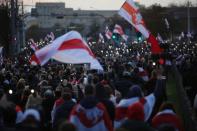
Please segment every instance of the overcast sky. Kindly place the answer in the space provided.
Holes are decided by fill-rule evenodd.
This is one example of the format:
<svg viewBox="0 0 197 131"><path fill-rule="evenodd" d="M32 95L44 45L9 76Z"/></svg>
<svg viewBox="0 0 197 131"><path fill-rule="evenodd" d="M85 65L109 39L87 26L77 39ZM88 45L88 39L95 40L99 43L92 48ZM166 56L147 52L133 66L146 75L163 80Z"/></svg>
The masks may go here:
<svg viewBox="0 0 197 131"><path fill-rule="evenodd" d="M75 9L84 9L93 10L97 9L102 10L116 10L120 8L121 6L126 0L23 0L25 5L33 5L37 2L64 2L66 3L66 7L71 7ZM183 3L187 1L189 1L187 0L137 0L135 1L139 1L140 4L143 4L147 6L151 5L155 3L159 3L163 6L166 6L173 2L178 3L178 4ZM195 2L197 0L190 0L191 1Z"/></svg>

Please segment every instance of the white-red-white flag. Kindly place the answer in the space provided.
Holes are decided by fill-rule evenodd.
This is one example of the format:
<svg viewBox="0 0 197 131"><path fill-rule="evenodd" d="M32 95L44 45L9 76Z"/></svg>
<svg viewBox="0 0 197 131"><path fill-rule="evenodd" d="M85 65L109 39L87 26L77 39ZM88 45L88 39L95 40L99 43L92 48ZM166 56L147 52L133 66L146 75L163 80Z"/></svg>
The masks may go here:
<svg viewBox="0 0 197 131"><path fill-rule="evenodd" d="M116 24L114 28L113 33L116 33L122 35L124 34L124 32L121 26L117 24Z"/></svg>
<svg viewBox="0 0 197 131"><path fill-rule="evenodd" d="M157 40L161 43L164 43L164 41L160 34L158 32L157 36Z"/></svg>
<svg viewBox="0 0 197 131"><path fill-rule="evenodd" d="M100 43L104 43L105 41L104 42L104 38L102 34L103 33L99 33L99 41Z"/></svg>
<svg viewBox="0 0 197 131"><path fill-rule="evenodd" d="M170 27L170 25L167 19L168 18L163 19L165 20L166 28L169 29Z"/></svg>
<svg viewBox="0 0 197 131"><path fill-rule="evenodd" d="M28 40L30 41L30 48L34 51L38 50L38 46L36 44L33 39Z"/></svg>
<svg viewBox="0 0 197 131"><path fill-rule="evenodd" d="M115 128L119 128L122 123L127 119L128 119L128 107L131 106L137 102L139 102L141 98L139 97L131 97L133 98L126 99L122 99L116 107L115 115L115 119L114 124ZM146 102L143 104L144 116L144 121L147 121L150 117L154 107L156 100L156 99L153 93L145 97L144 98ZM136 115L138 115L137 113Z"/></svg>
<svg viewBox="0 0 197 131"><path fill-rule="evenodd" d="M55 37L54 33L52 32L50 32L49 36L51 39L51 41L54 41Z"/></svg>
<svg viewBox="0 0 197 131"><path fill-rule="evenodd" d="M105 35L107 39L111 39L112 35L112 33L106 25L105 34Z"/></svg>
<svg viewBox="0 0 197 131"><path fill-rule="evenodd" d="M113 33L117 33L117 34L121 35L122 38L126 41L127 41L128 37L124 32L121 26L117 24L116 24L114 28Z"/></svg>
<svg viewBox="0 0 197 131"><path fill-rule="evenodd" d="M82 106L84 105L79 104L74 107L71 112L70 115L69 121L75 125L78 129L78 131L113 131L112 121L111 121L107 111L105 107L102 103L97 103L96 105L91 108L86 108Z"/></svg>
<svg viewBox="0 0 197 131"><path fill-rule="evenodd" d="M140 32L141 32L144 37L146 38L149 43L151 43L151 50L153 54L158 54L162 52L162 50L159 45L156 39L148 30L145 26L144 20L143 20L141 15L139 11L139 9L136 5L133 0L127 0L122 6L120 10L119 11L119 15L123 17L126 20Z"/></svg>
<svg viewBox="0 0 197 131"><path fill-rule="evenodd" d="M63 63L78 64L88 63L90 64L90 68L93 69L103 70L103 68L95 57L91 50L78 32L74 31L70 31L64 35L59 37L56 39L50 44L49 44L37 51L35 53L31 58L30 62L32 63L30 64L40 65L42 65L41 66L45 64L52 58L58 61Z"/></svg>

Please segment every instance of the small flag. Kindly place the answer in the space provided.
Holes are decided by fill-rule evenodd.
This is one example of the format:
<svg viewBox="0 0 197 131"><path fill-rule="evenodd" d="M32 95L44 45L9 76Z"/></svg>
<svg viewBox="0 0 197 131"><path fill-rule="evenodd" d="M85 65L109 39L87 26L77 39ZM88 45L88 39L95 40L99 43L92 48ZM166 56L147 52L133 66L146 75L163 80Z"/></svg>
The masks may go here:
<svg viewBox="0 0 197 131"><path fill-rule="evenodd" d="M166 17L164 20L165 20L166 28L169 29L170 29L170 26L168 21Z"/></svg>
<svg viewBox="0 0 197 131"><path fill-rule="evenodd" d="M33 39L28 40L30 41L30 48L34 51L38 50L38 46L36 44Z"/></svg>
<svg viewBox="0 0 197 131"><path fill-rule="evenodd" d="M121 35L122 38L126 41L127 41L128 37L124 32L121 26L117 24L116 24L114 28L113 33L117 33L117 34Z"/></svg>
<svg viewBox="0 0 197 131"><path fill-rule="evenodd" d="M103 33L99 33L99 41L100 43L104 43L105 41L104 42L104 38L102 34Z"/></svg>
<svg viewBox="0 0 197 131"><path fill-rule="evenodd" d="M106 25L105 34L106 38L110 40L112 36L112 33Z"/></svg>
<svg viewBox="0 0 197 131"><path fill-rule="evenodd" d="M159 33L157 35L157 39L160 43L164 43L164 41Z"/></svg>

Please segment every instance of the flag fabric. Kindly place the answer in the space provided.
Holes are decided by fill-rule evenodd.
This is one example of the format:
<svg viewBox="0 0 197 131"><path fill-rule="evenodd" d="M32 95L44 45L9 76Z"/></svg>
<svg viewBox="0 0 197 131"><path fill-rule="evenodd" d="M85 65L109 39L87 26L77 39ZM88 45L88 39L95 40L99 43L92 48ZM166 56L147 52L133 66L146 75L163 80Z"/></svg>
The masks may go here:
<svg viewBox="0 0 197 131"><path fill-rule="evenodd" d="M178 37L179 40L183 39L185 36L184 32L181 32L181 33Z"/></svg>
<svg viewBox="0 0 197 131"><path fill-rule="evenodd" d="M169 29L170 27L169 23L167 19L167 18L164 19L166 26L166 28Z"/></svg>
<svg viewBox="0 0 197 131"><path fill-rule="evenodd" d="M50 34L51 41L54 41L55 37L54 33L52 31Z"/></svg>
<svg viewBox="0 0 197 131"><path fill-rule="evenodd" d="M105 34L106 38L110 40L112 36L112 33L106 25Z"/></svg>
<svg viewBox="0 0 197 131"><path fill-rule="evenodd" d="M151 45L151 50L152 54L158 54L162 52L162 51L156 39L148 30L145 26L144 20L143 19L139 11L139 9L135 4L133 0L127 0L122 6L118 13L119 13L119 15L123 17L126 20L140 32L141 32L143 36L147 39L148 39L148 41Z"/></svg>
<svg viewBox="0 0 197 131"><path fill-rule="evenodd" d="M184 31L183 33L182 31L180 36L183 38L185 37Z"/></svg>
<svg viewBox="0 0 197 131"><path fill-rule="evenodd" d="M142 98L138 97L134 97L129 99L124 99L120 101L118 105L116 106L115 121L115 128L117 128L127 119L128 119L129 116L127 116L128 108L137 102L139 102ZM145 99L145 103L143 104L144 116L144 121L147 121L150 117L151 114L156 101L156 99L153 93L143 98L144 99Z"/></svg>
<svg viewBox="0 0 197 131"><path fill-rule="evenodd" d="M188 38L192 38L192 34L189 32L188 31L187 36Z"/></svg>
<svg viewBox="0 0 197 131"><path fill-rule="evenodd" d="M50 42L54 41L55 37L54 33L53 32L49 32L51 33L47 34L44 40L48 42Z"/></svg>
<svg viewBox="0 0 197 131"><path fill-rule="evenodd" d="M103 70L103 68L95 57L91 50L78 32L74 31L71 31L61 36L56 39L50 44L49 44L35 52L35 53L31 58L30 62L34 65L41 65L41 66L47 63L51 58L63 63L76 64L80 64L89 63L90 65L90 69L94 69Z"/></svg>
<svg viewBox="0 0 197 131"><path fill-rule="evenodd" d="M46 37L45 35L44 41L47 42L49 41L48 34Z"/></svg>
<svg viewBox="0 0 197 131"><path fill-rule="evenodd" d="M116 33L122 35L124 34L124 32L121 26L117 24L116 24L114 28L113 33Z"/></svg>
<svg viewBox="0 0 197 131"><path fill-rule="evenodd" d="M158 128L160 126L164 123L171 125L176 128L177 131L184 131L181 120L180 119L172 109L166 109L164 110L163 110L159 112L153 117L152 121L152 125L154 128Z"/></svg>
<svg viewBox="0 0 197 131"><path fill-rule="evenodd" d="M103 33L99 33L99 41L100 43L104 43L104 38L102 34Z"/></svg>
<svg viewBox="0 0 197 131"><path fill-rule="evenodd" d="M73 109L70 116L70 122L74 124L78 129L78 131L113 131L112 122L111 122L108 114L107 111L102 103L98 103L95 107L87 109L80 104L76 105Z"/></svg>
<svg viewBox="0 0 197 131"><path fill-rule="evenodd" d="M158 32L157 36L157 40L161 43L164 43L164 41L160 34Z"/></svg>
<svg viewBox="0 0 197 131"><path fill-rule="evenodd" d="M3 63L3 47L0 47L0 65L4 64Z"/></svg>
<svg viewBox="0 0 197 131"><path fill-rule="evenodd" d="M30 41L30 48L34 51L38 50L38 46L36 44L33 39L28 40Z"/></svg>
<svg viewBox="0 0 197 131"><path fill-rule="evenodd" d="M139 71L137 75L141 78L146 82L148 82L149 79L147 71L145 70L141 67L138 68Z"/></svg>
<svg viewBox="0 0 197 131"><path fill-rule="evenodd" d="M23 112L20 106L16 105L15 109L16 113L16 119L15 123L18 124L22 122L23 118Z"/></svg>
<svg viewBox="0 0 197 131"><path fill-rule="evenodd" d="M87 37L86 41L89 42L90 42L94 39L90 36L88 37Z"/></svg>
<svg viewBox="0 0 197 131"><path fill-rule="evenodd" d="M113 33L117 33L117 34L121 35L122 38L126 41L127 41L128 37L124 32L121 26L117 24L116 24L114 28Z"/></svg>

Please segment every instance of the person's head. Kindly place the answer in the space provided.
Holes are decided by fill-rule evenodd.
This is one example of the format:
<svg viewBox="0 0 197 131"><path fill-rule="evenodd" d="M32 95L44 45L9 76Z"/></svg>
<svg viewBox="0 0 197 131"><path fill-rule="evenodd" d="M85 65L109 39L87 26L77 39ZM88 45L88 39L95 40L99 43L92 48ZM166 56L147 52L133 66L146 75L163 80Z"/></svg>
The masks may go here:
<svg viewBox="0 0 197 131"><path fill-rule="evenodd" d="M143 97L143 94L140 86L138 85L134 85L132 86L131 86L127 95L127 98L138 97Z"/></svg>
<svg viewBox="0 0 197 131"><path fill-rule="evenodd" d="M98 99L102 99L106 98L106 92L103 85L99 83L99 84L96 85L95 90L95 94Z"/></svg>
<svg viewBox="0 0 197 131"><path fill-rule="evenodd" d="M19 90L23 90L25 87L25 81L22 77L21 80L20 78L17 84L17 89Z"/></svg>
<svg viewBox="0 0 197 131"><path fill-rule="evenodd" d="M61 87L59 85L55 90L55 98L57 99L61 97Z"/></svg>
<svg viewBox="0 0 197 131"><path fill-rule="evenodd" d="M153 70L151 73L151 78L157 78L157 74L156 70Z"/></svg>
<svg viewBox="0 0 197 131"><path fill-rule="evenodd" d="M41 120L40 114L37 110L33 109L28 109L26 110L25 111L23 117L23 118L22 122L24 126L36 128L40 126L40 122Z"/></svg>
<svg viewBox="0 0 197 131"><path fill-rule="evenodd" d="M173 125L169 124L164 124L160 125L157 129L159 131L177 131L177 130Z"/></svg>
<svg viewBox="0 0 197 131"><path fill-rule="evenodd" d="M98 83L95 88L95 93L97 98L100 99L109 99L110 98L110 94L112 93L111 87L108 85L103 85L102 83Z"/></svg>
<svg viewBox="0 0 197 131"><path fill-rule="evenodd" d="M67 122L64 122L60 124L58 128L58 131L77 131L77 128L75 127L76 126L71 123Z"/></svg>
<svg viewBox="0 0 197 131"><path fill-rule="evenodd" d="M147 123L141 121L131 120L127 120L123 122L119 129L121 129L121 131L154 131L154 129L150 127Z"/></svg>
<svg viewBox="0 0 197 131"><path fill-rule="evenodd" d="M115 131L129 131L129 130L122 128L119 128L115 129Z"/></svg>
<svg viewBox="0 0 197 131"><path fill-rule="evenodd" d="M128 107L127 114L128 119L131 120L144 121L145 120L145 116L143 104L146 102L144 101L146 100L142 99L140 101L135 103Z"/></svg>
<svg viewBox="0 0 197 131"><path fill-rule="evenodd" d="M72 90L67 87L63 87L62 92L62 98L65 100L70 100L72 97Z"/></svg>
<svg viewBox="0 0 197 131"><path fill-rule="evenodd" d="M93 86L91 85L86 85L85 88L85 96L91 96L95 94L95 90Z"/></svg>
<svg viewBox="0 0 197 131"><path fill-rule="evenodd" d="M162 103L162 104L159 109L159 111L168 110L166 109L173 110L175 113L175 110L174 105L170 102L166 102Z"/></svg>
<svg viewBox="0 0 197 131"><path fill-rule="evenodd" d="M55 97L54 96L53 92L51 91L53 90L47 89L44 93L44 98L47 99Z"/></svg>
<svg viewBox="0 0 197 131"><path fill-rule="evenodd" d="M1 99L4 93L3 89L0 89L0 99Z"/></svg>
<svg viewBox="0 0 197 131"><path fill-rule="evenodd" d="M9 105L3 108L2 113L3 117L3 121L6 127L7 125L8 127L14 125L15 125L16 115L15 107L14 104L9 104Z"/></svg>

